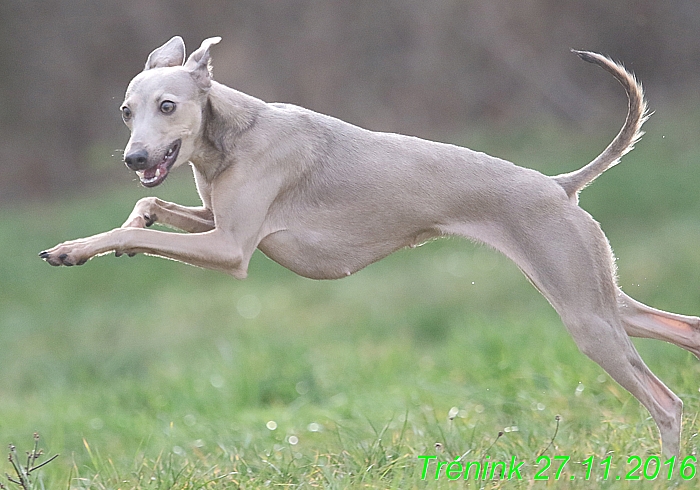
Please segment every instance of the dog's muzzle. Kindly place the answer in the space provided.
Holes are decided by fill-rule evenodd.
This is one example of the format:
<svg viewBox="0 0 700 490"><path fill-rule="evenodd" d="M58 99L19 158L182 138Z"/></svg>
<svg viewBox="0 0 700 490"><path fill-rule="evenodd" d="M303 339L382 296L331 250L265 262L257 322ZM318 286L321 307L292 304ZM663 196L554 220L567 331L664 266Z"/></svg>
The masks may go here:
<svg viewBox="0 0 700 490"><path fill-rule="evenodd" d="M155 187L164 181L177 159L181 145L181 140L179 139L171 144L160 157L156 156L151 156L147 150L142 149L131 152L125 156L124 160L128 168L136 172L142 185L146 187Z"/></svg>

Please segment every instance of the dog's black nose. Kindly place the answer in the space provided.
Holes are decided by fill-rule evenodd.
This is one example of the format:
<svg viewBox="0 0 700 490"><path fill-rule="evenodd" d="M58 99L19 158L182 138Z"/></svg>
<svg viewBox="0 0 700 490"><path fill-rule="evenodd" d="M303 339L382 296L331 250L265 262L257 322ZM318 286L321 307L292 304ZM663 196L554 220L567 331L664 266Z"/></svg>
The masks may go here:
<svg viewBox="0 0 700 490"><path fill-rule="evenodd" d="M148 153L145 149L141 149L132 152L127 155L125 155L124 160L128 168L135 171L139 170L143 170L147 168L148 158Z"/></svg>

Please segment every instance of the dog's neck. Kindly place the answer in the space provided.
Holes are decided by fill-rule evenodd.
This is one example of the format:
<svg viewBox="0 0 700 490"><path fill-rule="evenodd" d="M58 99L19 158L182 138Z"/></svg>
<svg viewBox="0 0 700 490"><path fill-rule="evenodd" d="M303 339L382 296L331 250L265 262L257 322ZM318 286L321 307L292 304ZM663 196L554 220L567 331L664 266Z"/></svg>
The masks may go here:
<svg viewBox="0 0 700 490"><path fill-rule="evenodd" d="M230 88L213 80L206 102L203 108L203 125L201 145L201 150L190 160L207 181L213 180L227 168L235 163L236 157L234 149L236 142L240 137L254 126L259 112L264 105L261 100Z"/></svg>

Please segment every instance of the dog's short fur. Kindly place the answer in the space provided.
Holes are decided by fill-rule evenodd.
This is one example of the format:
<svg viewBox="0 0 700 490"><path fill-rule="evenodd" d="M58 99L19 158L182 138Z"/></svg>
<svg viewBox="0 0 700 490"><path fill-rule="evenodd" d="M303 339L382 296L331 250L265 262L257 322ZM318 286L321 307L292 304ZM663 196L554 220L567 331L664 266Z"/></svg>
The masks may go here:
<svg viewBox="0 0 700 490"><path fill-rule="evenodd" d="M244 277L255 248L303 277L326 279L345 277L403 247L415 245L435 237L456 235L491 245L512 259L556 309L581 351L594 360L648 409L658 426L666 454L679 455L682 402L647 368L628 337L632 336L666 340L700 356L700 319L652 309L628 297L617 287L611 247L599 226L577 203L577 193L633 147L646 116L642 89L630 73L607 58L591 52L576 52L580 57L607 70L626 88L630 110L623 128L604 153L580 170L554 178L469 149L395 134L377 133L292 105L266 103L213 81L210 70L210 49L220 38L207 39L186 61L183 39L175 37L149 55L145 69L130 82L121 113L132 134L125 151L125 161L147 187L159 185L171 169L190 161L203 207L190 208L152 198L141 199L121 228L83 239L66 242L40 254L51 265L79 265L100 254L146 253ZM190 233L173 233L144 229L156 221Z"/></svg>

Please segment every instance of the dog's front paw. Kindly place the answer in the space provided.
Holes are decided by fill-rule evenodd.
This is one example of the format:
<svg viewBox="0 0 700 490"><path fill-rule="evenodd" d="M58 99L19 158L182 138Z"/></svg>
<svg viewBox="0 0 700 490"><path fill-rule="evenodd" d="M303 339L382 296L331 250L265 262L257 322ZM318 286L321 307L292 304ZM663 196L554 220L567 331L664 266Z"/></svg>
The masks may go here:
<svg viewBox="0 0 700 490"><path fill-rule="evenodd" d="M158 199L154 197L146 197L140 199L136 204L132 212L125 222L121 227L124 228L144 228L151 227L158 219L155 212L158 208Z"/></svg>
<svg viewBox="0 0 700 490"><path fill-rule="evenodd" d="M88 261L92 256L86 246L78 241L65 242L56 246L51 249L41 252L38 256L53 266L65 266L82 265Z"/></svg>
<svg viewBox="0 0 700 490"><path fill-rule="evenodd" d="M151 227L157 220L156 214L141 214L139 215L134 215L130 216L127 220L121 227L124 228L144 228Z"/></svg>

